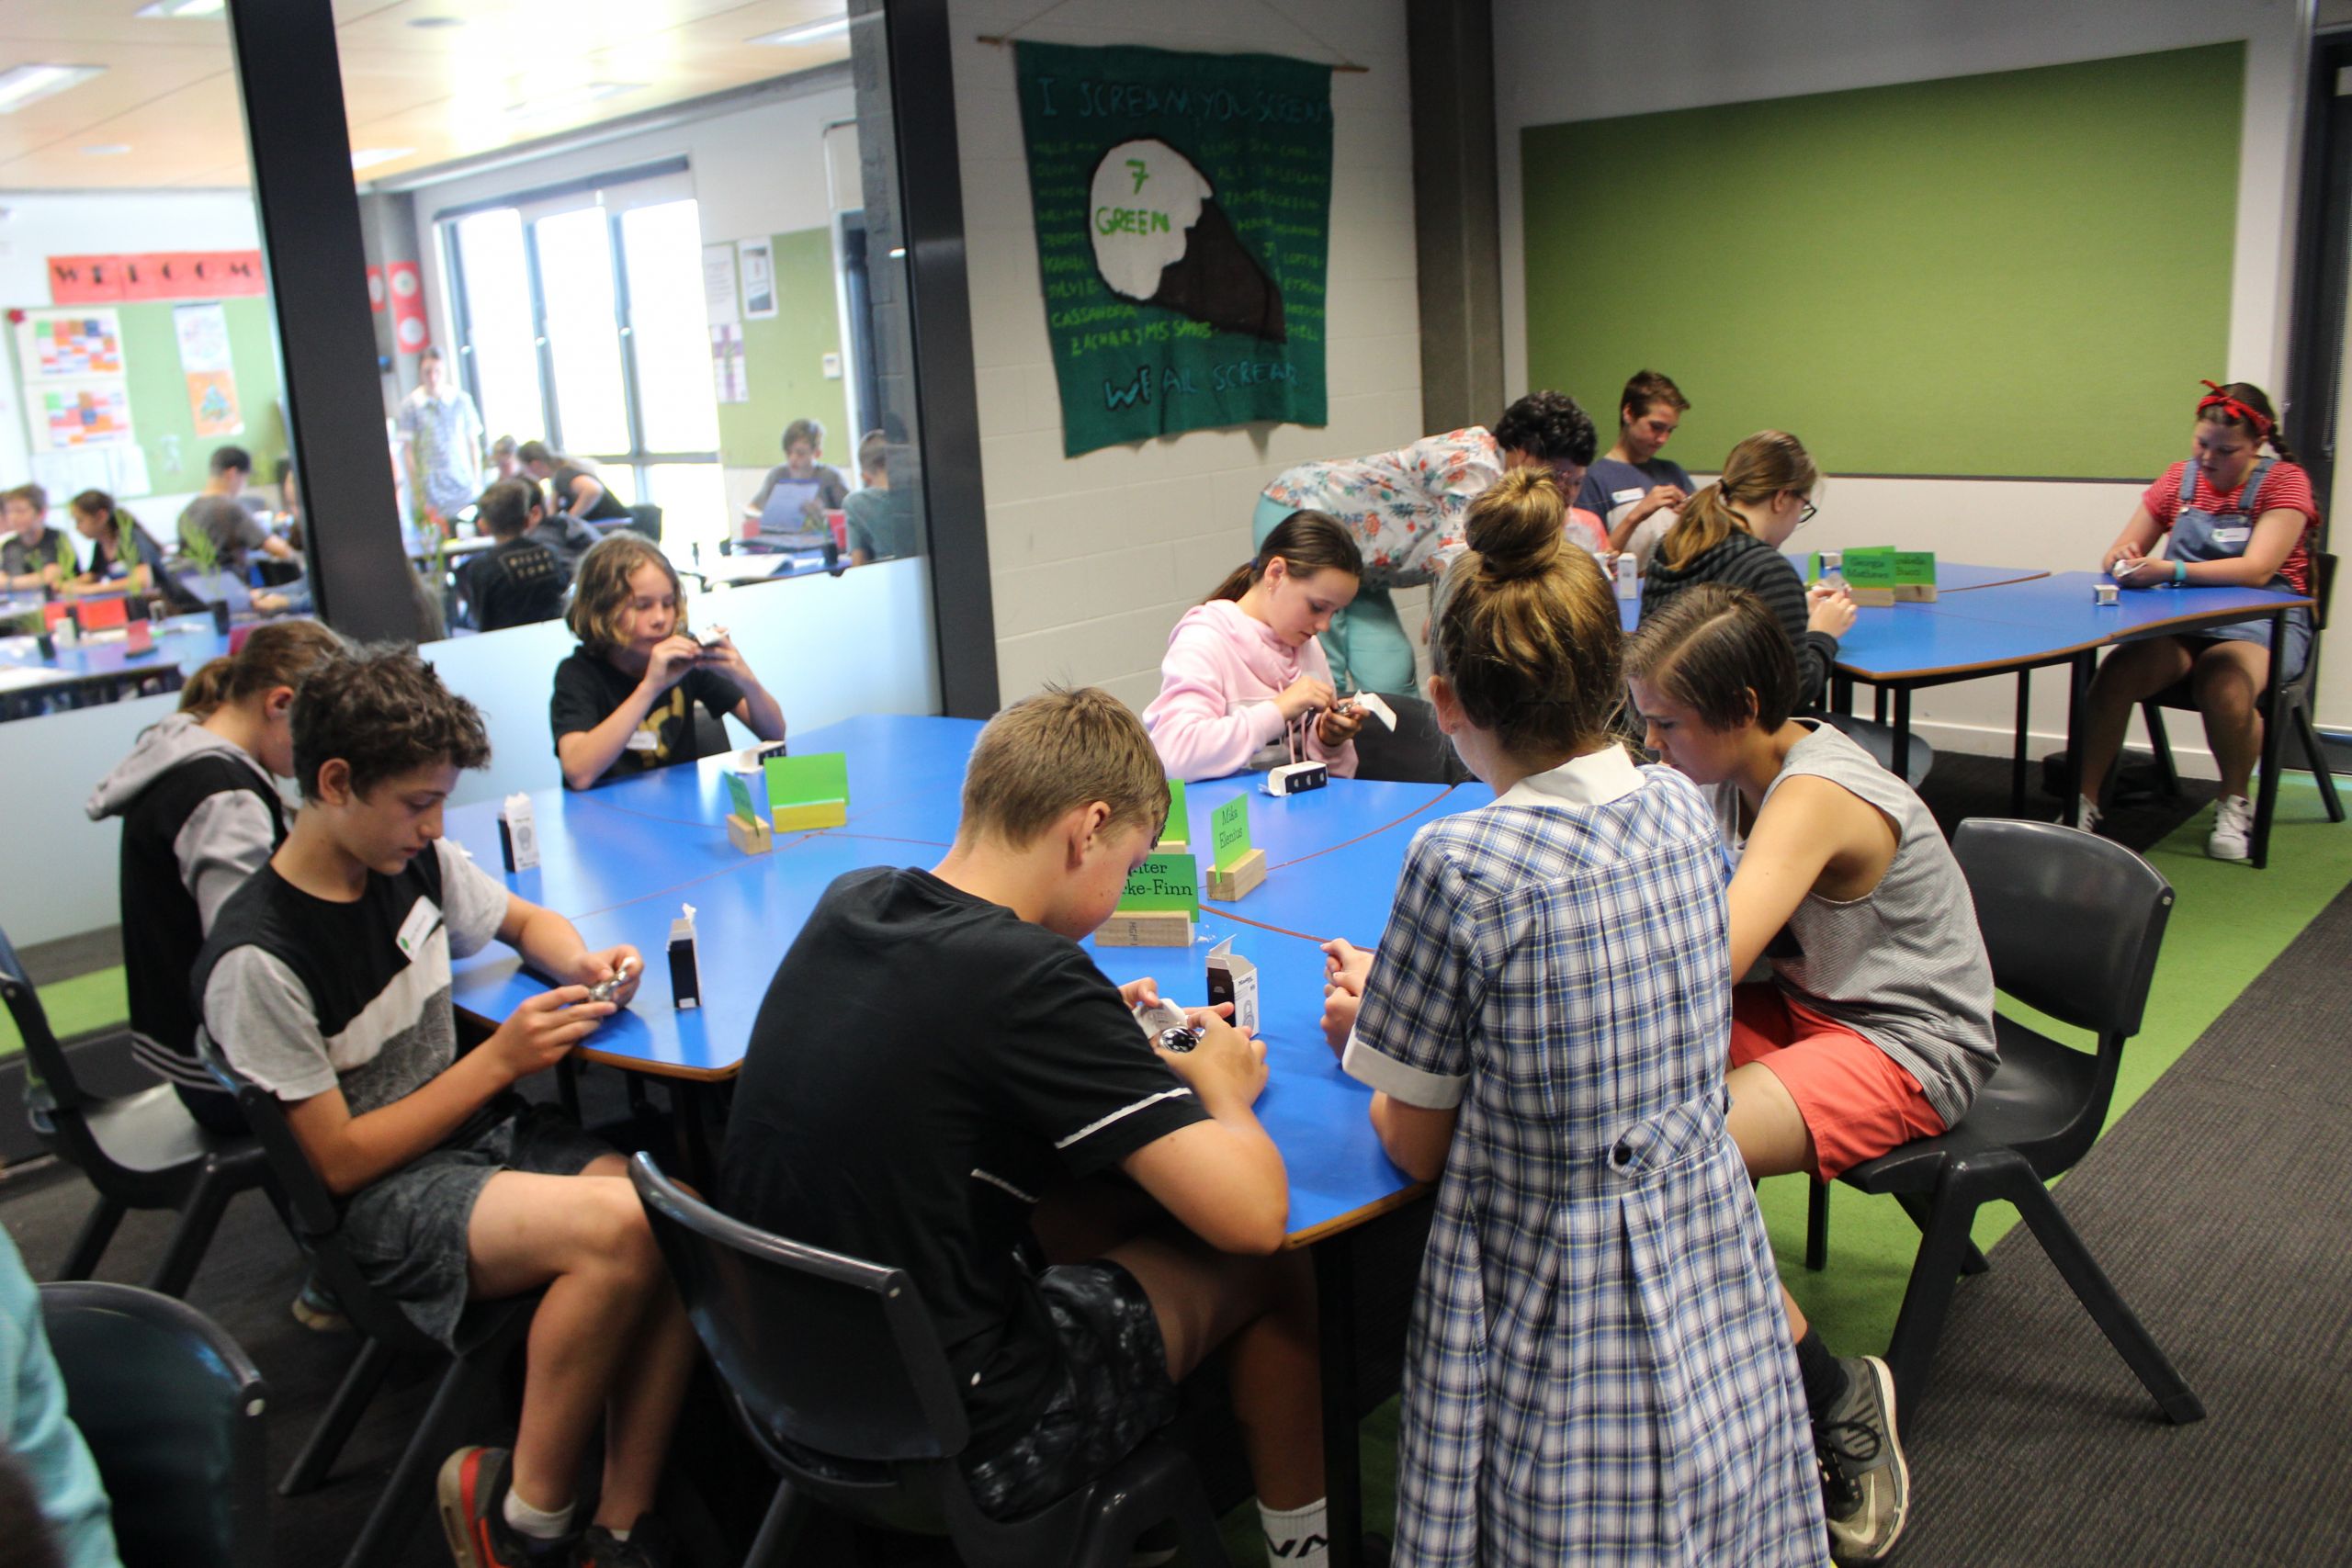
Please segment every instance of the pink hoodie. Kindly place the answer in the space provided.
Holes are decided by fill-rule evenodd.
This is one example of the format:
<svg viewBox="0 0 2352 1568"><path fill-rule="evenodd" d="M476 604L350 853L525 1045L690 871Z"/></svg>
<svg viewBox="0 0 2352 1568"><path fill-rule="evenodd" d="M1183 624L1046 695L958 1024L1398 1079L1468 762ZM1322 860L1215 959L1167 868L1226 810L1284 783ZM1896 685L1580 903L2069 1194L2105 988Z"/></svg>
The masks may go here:
<svg viewBox="0 0 2352 1568"><path fill-rule="evenodd" d="M1162 688L1142 716L1169 773L1188 783L1272 765L1261 753L1272 747L1274 761L1282 761L1283 721L1273 698L1303 674L1330 682L1330 667L1317 639L1295 649L1234 602L1218 600L1189 609L1173 630L1162 665ZM1357 755L1352 742L1328 748L1309 725L1304 756L1327 762L1335 776L1353 777Z"/></svg>

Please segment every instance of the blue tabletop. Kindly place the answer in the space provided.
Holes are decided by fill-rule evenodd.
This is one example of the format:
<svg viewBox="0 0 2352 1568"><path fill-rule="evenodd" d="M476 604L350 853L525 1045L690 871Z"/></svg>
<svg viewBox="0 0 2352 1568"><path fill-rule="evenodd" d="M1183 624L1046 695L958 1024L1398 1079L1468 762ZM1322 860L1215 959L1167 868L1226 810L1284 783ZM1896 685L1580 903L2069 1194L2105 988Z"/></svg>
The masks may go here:
<svg viewBox="0 0 2352 1568"><path fill-rule="evenodd" d="M2172 626L2214 625L2312 602L2309 597L2261 589L2194 585L2119 590L2115 606L2098 605L2095 588L2113 581L2103 572L2072 571L2002 586L1940 608L1948 615L1973 619L2011 621L2043 628L2052 638L2098 643Z"/></svg>
<svg viewBox="0 0 2352 1568"><path fill-rule="evenodd" d="M228 637L215 631L209 613L173 617L155 628L153 651L141 655L130 654L125 635L118 631L85 635L74 645L58 645L55 660L43 660L32 637L15 637L0 640L0 662L19 668L55 671L61 679L106 674L138 673L175 666L187 672L228 651Z"/></svg>
<svg viewBox="0 0 2352 1568"><path fill-rule="evenodd" d="M629 942L646 954L650 974L628 1009L609 1020L582 1050L588 1058L670 1076L720 1079L735 1072L774 970L827 886L862 867L933 863L953 837L964 764L980 726L973 721L871 715L793 737L794 752L843 751L852 784L848 823L842 829L780 836L769 854L742 856L724 831L723 759L663 770L588 793L534 792L542 866L503 878L518 894L569 916L593 948ZM1115 982L1150 975L1179 1002L1204 1000L1206 950L1227 936L1261 967L1263 1029L1275 1075L1259 1110L1291 1168L1293 1239L1407 1192L1412 1185L1384 1156L1367 1122L1368 1091L1340 1072L1320 1033L1323 962L1316 939L1337 933L1369 946L1380 937L1409 833L1442 809L1460 808L1461 793L1437 786L1335 780L1328 789L1287 799L1252 796L1252 838L1274 867L1268 882L1234 905L1206 903L1192 949L1092 948L1097 962ZM548 986L501 943L458 964L452 997L467 1011L494 1021ZM695 907L704 1006L682 1011L671 1006L665 953L671 923L685 903ZM488 869L501 866L493 802L449 810L446 831ZM1209 812L1259 780L1248 774L1188 788L1196 848L1205 845Z"/></svg>

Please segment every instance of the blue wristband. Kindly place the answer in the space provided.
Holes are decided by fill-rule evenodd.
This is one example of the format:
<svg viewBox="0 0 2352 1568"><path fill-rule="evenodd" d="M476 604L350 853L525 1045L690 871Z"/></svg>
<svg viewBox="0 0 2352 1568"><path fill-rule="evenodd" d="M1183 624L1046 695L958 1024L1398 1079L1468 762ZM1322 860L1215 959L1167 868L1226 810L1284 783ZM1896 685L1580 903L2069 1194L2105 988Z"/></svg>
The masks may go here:
<svg viewBox="0 0 2352 1568"><path fill-rule="evenodd" d="M2173 581L2177 586L2187 582L2187 561L2176 559L2174 563Z"/></svg>

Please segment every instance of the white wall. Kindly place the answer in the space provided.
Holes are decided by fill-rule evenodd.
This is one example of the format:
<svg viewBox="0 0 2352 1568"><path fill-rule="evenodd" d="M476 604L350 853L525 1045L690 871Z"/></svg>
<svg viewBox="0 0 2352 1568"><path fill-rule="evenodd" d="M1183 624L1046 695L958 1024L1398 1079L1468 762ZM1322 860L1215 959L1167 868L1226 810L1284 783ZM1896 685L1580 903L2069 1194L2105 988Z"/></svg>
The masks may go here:
<svg viewBox="0 0 2352 1568"><path fill-rule="evenodd" d="M1963 6L1902 0L1663 0L1631 7L1608 0L1494 0L1507 391L1528 389L1520 131L1532 126L2008 70L2242 39L2248 44L2229 336L2227 376L2278 389L2285 369L2311 0L1980 0ZM2138 486L1852 479L1832 483L1820 518L1798 542L1811 548L1891 542L1938 550L1949 558L2071 570L2089 566L2131 514ZM1939 743L1987 751L2007 750L2014 694L2007 681L1962 684L1918 694L1914 713ZM2321 721L2352 726L2352 679L2331 682ZM2036 705L2035 725L2053 740L2063 730L2063 697L2052 689ZM2175 726L2176 748L2192 766L2203 760L2194 726ZM1720 459L1720 454L1678 453L1694 470ZM2151 477L2175 455L2156 451L2148 457Z"/></svg>
<svg viewBox="0 0 2352 1568"><path fill-rule="evenodd" d="M1101 684L1138 708L1157 692L1159 662L1176 617L1251 552L1248 525L1258 492L1283 467L1309 458L1367 454L1421 436L1410 143L1402 0L1300 0L1283 8L1316 35L1339 40L1370 73L1333 76L1334 163L1329 255L1329 426L1262 425L1193 433L1064 458L1011 50L978 43L1033 16L1035 0L958 0L951 8L956 112L1001 694L1011 701L1054 679ZM1087 45L1139 44L1206 52L1268 51L1329 61L1331 52L1255 0L1207 0L1147 8L1119 0L1069 0L1023 37Z"/></svg>

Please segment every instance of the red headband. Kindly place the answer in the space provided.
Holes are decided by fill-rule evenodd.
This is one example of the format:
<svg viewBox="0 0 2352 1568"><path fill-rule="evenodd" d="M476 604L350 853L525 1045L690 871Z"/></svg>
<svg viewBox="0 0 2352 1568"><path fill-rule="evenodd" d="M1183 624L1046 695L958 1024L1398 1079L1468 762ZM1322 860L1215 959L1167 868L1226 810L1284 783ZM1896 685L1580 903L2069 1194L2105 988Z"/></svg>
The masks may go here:
<svg viewBox="0 0 2352 1568"><path fill-rule="evenodd" d="M2236 421L2253 428L2260 438L2268 439L2274 427L2272 419L2229 394L2220 385L2209 380L2202 380L2201 384L2210 389L2210 394L2199 401L2198 406L2200 416L2207 409L2218 407Z"/></svg>

